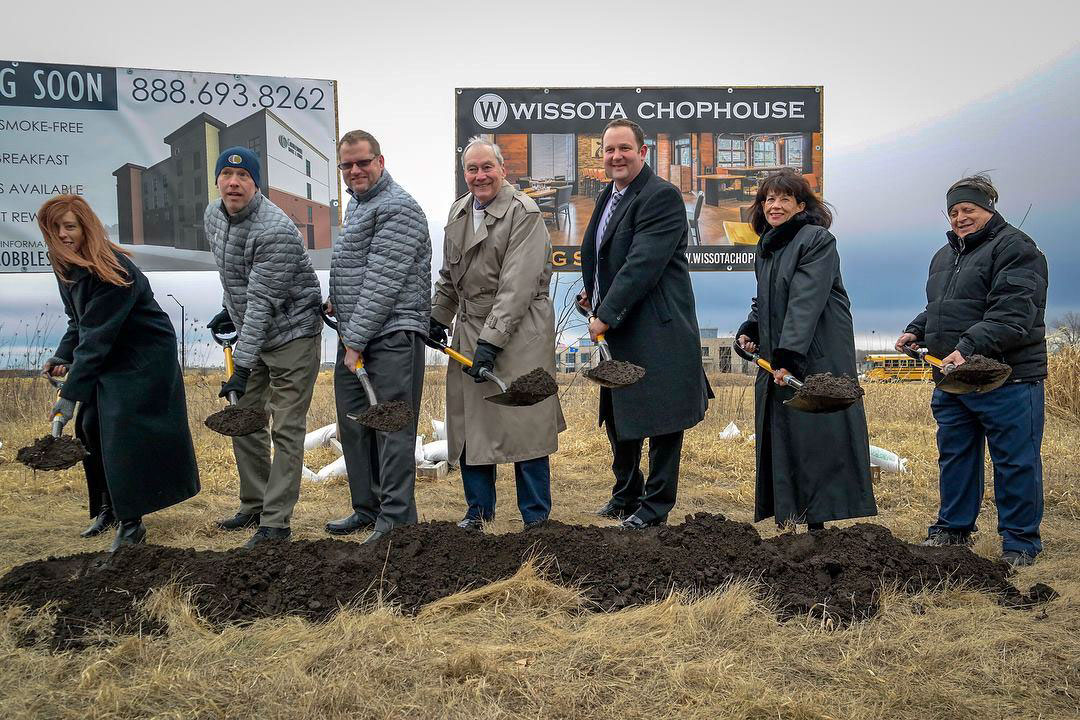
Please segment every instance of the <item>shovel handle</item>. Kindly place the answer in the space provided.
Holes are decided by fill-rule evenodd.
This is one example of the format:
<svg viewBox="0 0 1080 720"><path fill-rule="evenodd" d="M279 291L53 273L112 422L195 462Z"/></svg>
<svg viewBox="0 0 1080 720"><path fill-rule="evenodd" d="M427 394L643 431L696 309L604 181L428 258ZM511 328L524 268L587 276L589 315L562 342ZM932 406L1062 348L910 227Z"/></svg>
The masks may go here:
<svg viewBox="0 0 1080 720"><path fill-rule="evenodd" d="M610 349L606 341L605 335L602 333L597 335L596 342L603 360L611 361L612 357Z"/></svg>
<svg viewBox="0 0 1080 720"><path fill-rule="evenodd" d="M428 346L438 350L465 367L471 368L475 365L472 360L443 343L430 339L424 341ZM500 389L504 393L508 391L508 386L490 371L485 368L481 368L479 372L481 377L496 384Z"/></svg>
<svg viewBox="0 0 1080 720"><path fill-rule="evenodd" d="M54 415L52 422L51 433L53 437L60 437L64 425L63 416L58 413Z"/></svg>
<svg viewBox="0 0 1080 720"><path fill-rule="evenodd" d="M914 348L909 344L902 347L903 352L913 359L922 360L941 371L946 369L941 359L929 354L926 348Z"/></svg>
<svg viewBox="0 0 1080 720"><path fill-rule="evenodd" d="M743 358L754 363L770 374L774 373L774 369L770 363L755 352L751 352L742 347L736 339L733 343L733 347L736 353ZM802 388L804 383L796 378L789 372L784 377L785 383L796 389Z"/></svg>
<svg viewBox="0 0 1080 720"><path fill-rule="evenodd" d="M226 378L231 378L235 369L234 361L232 349L230 344L224 344L225 370Z"/></svg>

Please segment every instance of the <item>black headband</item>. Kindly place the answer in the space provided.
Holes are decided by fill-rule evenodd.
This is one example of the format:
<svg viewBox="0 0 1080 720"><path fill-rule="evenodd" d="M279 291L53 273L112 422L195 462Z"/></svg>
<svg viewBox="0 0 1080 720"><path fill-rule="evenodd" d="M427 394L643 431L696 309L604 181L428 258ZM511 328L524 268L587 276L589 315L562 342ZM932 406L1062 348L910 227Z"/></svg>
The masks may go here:
<svg viewBox="0 0 1080 720"><path fill-rule="evenodd" d="M951 210L953 206L961 202L970 202L990 212L995 212L993 199L988 195L977 187L969 185L964 185L950 190L947 194L947 210Z"/></svg>

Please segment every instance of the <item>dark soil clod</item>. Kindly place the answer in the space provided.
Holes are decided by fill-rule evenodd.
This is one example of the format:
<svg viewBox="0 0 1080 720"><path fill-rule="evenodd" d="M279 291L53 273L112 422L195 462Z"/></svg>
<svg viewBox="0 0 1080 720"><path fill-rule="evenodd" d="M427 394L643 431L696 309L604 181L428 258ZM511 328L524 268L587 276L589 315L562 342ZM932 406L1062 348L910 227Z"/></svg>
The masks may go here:
<svg viewBox="0 0 1080 720"><path fill-rule="evenodd" d="M558 393L558 386L556 380L544 369L538 367L512 381L509 386L507 391L513 404L525 406L538 403Z"/></svg>
<svg viewBox="0 0 1080 720"><path fill-rule="evenodd" d="M361 424L381 432L394 432L403 428L413 420L413 415L411 409L406 403L399 401L386 401L370 407L355 417L355 420Z"/></svg>
<svg viewBox="0 0 1080 720"><path fill-rule="evenodd" d="M244 408L230 405L222 410L208 416L204 422L207 427L220 434L232 437L248 435L266 427L268 422L268 416L264 411L253 408Z"/></svg>
<svg viewBox="0 0 1080 720"><path fill-rule="evenodd" d="M841 400L856 400L864 396L864 391L855 379L846 375L834 375L828 372L806 376L803 387L796 391L796 395L804 397L817 397Z"/></svg>
<svg viewBox="0 0 1080 720"><path fill-rule="evenodd" d="M87 450L77 438L69 436L54 437L50 434L37 439L30 445L19 449L16 456L17 461L35 470L51 471L67 469L82 461L88 454Z"/></svg>
<svg viewBox="0 0 1080 720"><path fill-rule="evenodd" d="M586 369L584 373L585 377L602 382L622 386L631 385L641 380L645 375L645 368L629 362L616 360L601 360L594 368Z"/></svg>
<svg viewBox="0 0 1080 720"><path fill-rule="evenodd" d="M762 539L753 526L701 512L680 525L639 531L551 522L527 532L498 535L462 531L450 522L433 522L395 529L373 546L330 540L267 543L249 551L240 549L221 552L143 545L122 548L102 564L103 552L40 560L15 567L0 580L0 603L27 605L32 611L56 602L56 620L49 642L54 648L80 648L95 629L103 626L121 632L165 632L165 628L139 612L136 605L152 589L181 579L201 617L216 626L290 614L316 621L328 619L340 608L377 591L411 614L431 602L461 590L510 577L533 555L553 560L544 571L552 581L579 587L591 610L611 611L652 602L675 590L693 594L715 591L734 579L754 579L782 619L811 615L842 624L875 616L882 586L912 592L960 585L994 594L1007 607L1028 608L1057 596L1051 588L1038 585L1025 595L1007 581L1008 566L981 557L962 547L923 547L898 540L884 527L870 524Z"/></svg>
<svg viewBox="0 0 1080 720"><path fill-rule="evenodd" d="M989 385L1011 374L1011 368L1007 365L981 355L973 355L966 359L965 363L952 369L943 375L949 380L963 383L974 386Z"/></svg>

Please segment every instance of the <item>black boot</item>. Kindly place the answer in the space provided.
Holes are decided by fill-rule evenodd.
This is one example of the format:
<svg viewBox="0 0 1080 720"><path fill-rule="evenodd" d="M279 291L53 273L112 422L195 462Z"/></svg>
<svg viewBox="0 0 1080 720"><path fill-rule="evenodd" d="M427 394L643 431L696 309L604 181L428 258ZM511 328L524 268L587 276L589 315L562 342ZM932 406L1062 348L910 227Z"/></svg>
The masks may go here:
<svg viewBox="0 0 1080 720"><path fill-rule="evenodd" d="M80 533L80 537L87 538L96 536L103 533L118 523L117 519L110 505L104 505L89 527Z"/></svg>
<svg viewBox="0 0 1080 720"><path fill-rule="evenodd" d="M146 534L146 530L141 521L141 517L134 520L127 520L121 521L118 528L113 542L109 552L114 552L122 546L139 544L144 542Z"/></svg>

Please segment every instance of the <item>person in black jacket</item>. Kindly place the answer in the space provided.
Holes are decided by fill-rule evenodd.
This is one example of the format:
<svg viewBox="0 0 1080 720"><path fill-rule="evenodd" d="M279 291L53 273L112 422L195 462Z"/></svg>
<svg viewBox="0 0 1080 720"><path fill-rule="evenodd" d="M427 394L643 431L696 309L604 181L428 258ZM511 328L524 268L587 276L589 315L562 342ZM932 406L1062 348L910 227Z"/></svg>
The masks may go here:
<svg viewBox="0 0 1080 720"><path fill-rule="evenodd" d="M37 215L69 323L59 346L43 367L45 374L67 377L49 417L59 414L66 424L79 405L76 434L89 452L83 462L88 484L91 516L95 522L81 535L88 537L100 534L113 525L119 524L111 549L143 542L146 534L142 516L191 498L199 491L198 472L188 422L184 387L172 323L156 302L146 276L131 261L127 252L109 241L103 224L82 197L62 194L47 201Z"/></svg>
<svg viewBox="0 0 1080 720"><path fill-rule="evenodd" d="M1048 275L1046 257L1028 236L1008 223L997 211L998 193L987 176L977 175L958 180L947 192L947 208L951 226L946 243L932 258L926 287L927 305L895 342L898 350L908 345L924 346L946 364L961 365L975 353L1007 364L1013 369L1008 383L991 392L956 395L935 388L931 406L938 426L940 508L937 521L930 527L925 545L970 544L982 500L984 480L983 448L988 442L994 469L994 488L1004 560L1011 565L1030 565L1042 548L1039 528L1043 512L1041 444L1044 424L1044 380L1048 371L1044 320Z"/></svg>
<svg viewBox="0 0 1080 720"><path fill-rule="evenodd" d="M823 528L825 521L877 515L870 475L868 432L862 400L842 411L813 415L782 404L795 394L784 379L790 373L801 379L816 373L856 376L853 324L849 300L843 284L835 238L828 230L833 219L828 207L815 196L805 178L794 171L780 171L762 181L751 210L751 225L760 236L756 261L757 290L748 319L737 331L737 340L746 350L757 351L772 364L773 374L760 370L755 385L756 471L755 522L773 516L779 526L806 523L811 531Z"/></svg>
<svg viewBox="0 0 1080 720"><path fill-rule="evenodd" d="M646 148L642 129L635 123L622 119L609 122L602 136L605 169L613 181L600 195L582 241L581 259L584 288L577 301L593 315L588 326L591 339L604 334L614 357L646 368L646 377L637 383L621 389L600 389L599 423L604 424L612 447L615 482L610 501L596 514L622 520L623 527L635 529L664 523L675 503L683 432L703 420L711 393L701 361L694 295L684 251L687 244L686 209L679 189L655 175L645 163ZM645 437L649 437L649 476L646 481L639 467Z"/></svg>

